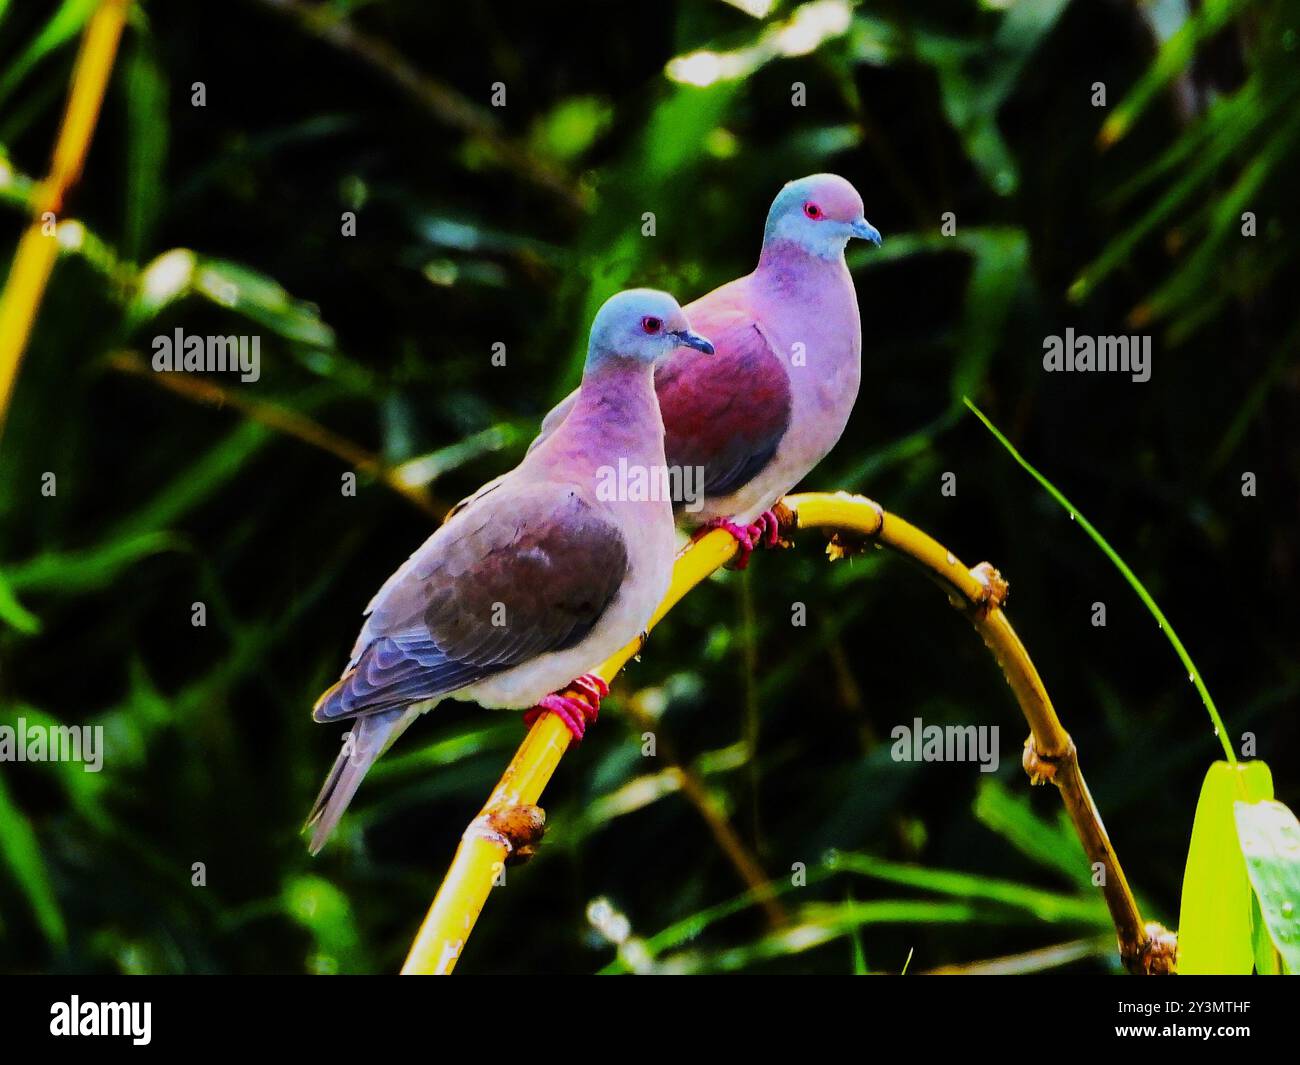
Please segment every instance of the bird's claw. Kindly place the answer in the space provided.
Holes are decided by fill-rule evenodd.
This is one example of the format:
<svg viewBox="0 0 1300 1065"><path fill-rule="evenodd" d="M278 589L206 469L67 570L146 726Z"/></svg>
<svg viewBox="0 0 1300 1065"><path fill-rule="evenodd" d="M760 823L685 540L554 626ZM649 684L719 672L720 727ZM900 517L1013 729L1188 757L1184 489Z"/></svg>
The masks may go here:
<svg viewBox="0 0 1300 1065"><path fill-rule="evenodd" d="M781 524L778 515L770 509L765 511L749 526L748 530L755 545L761 544L768 548L775 548L783 542L780 533Z"/></svg>
<svg viewBox="0 0 1300 1065"><path fill-rule="evenodd" d="M609 694L609 687L606 681L598 675L593 673L588 673L574 679L570 686L584 695L592 707L590 719L593 723L598 716L600 701Z"/></svg>
<svg viewBox="0 0 1300 1065"><path fill-rule="evenodd" d="M715 529L721 529L727 532L736 540L738 546L736 557L727 565L734 570L747 569L753 550L759 546L774 548L783 544L780 532L781 526L779 516L770 509L760 514L753 523L743 526L726 519L713 519L701 527L695 539Z"/></svg>
<svg viewBox="0 0 1300 1065"><path fill-rule="evenodd" d="M699 540L712 531L720 529L728 533L736 542L738 546L736 556L727 564L729 568L740 570L745 569L755 545L752 526L743 526L724 518L715 518L700 526L692 536L692 540Z"/></svg>
<svg viewBox="0 0 1300 1065"><path fill-rule="evenodd" d="M598 717L601 699L609 693L608 684L596 674L589 673L576 678L565 692L548 694L524 714L524 725L530 728L543 713L550 712L558 716L577 742L583 739L588 723L594 723Z"/></svg>

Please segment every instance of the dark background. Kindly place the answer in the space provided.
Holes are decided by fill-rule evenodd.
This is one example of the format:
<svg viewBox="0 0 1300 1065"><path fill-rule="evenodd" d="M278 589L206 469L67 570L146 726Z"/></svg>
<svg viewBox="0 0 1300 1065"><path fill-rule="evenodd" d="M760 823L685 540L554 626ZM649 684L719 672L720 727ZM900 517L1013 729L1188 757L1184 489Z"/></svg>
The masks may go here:
<svg viewBox="0 0 1300 1065"><path fill-rule="evenodd" d="M673 4L341 2L244 2L135 5L84 173L67 208L91 235L56 266L0 445L0 719L104 725L109 749L100 775L67 765L0 765L0 969L62 972L383 972L397 969L460 836L523 735L519 717L446 702L372 772L333 843L313 861L296 833L341 737L309 720L311 702L343 664L371 592L429 533L443 507L516 462L544 412L575 383L591 313L618 287L653 284L688 300L753 267L768 204L785 180L829 169L855 182L885 246L850 250L864 330L863 387L849 431L804 487L862 491L937 537L969 565L988 558L1012 581L1009 612L1051 691L1146 916L1173 925L1199 779L1221 749L1195 691L1157 624L1104 556L961 405L968 394L1109 538L1176 624L1234 737L1253 732L1283 802L1296 806L1297 385L1298 6L1067 1L773 4L763 19L717 0ZM809 534L796 547L710 581L675 610L616 686L598 728L564 761L544 800L552 828L540 856L491 896L462 970L593 972L616 955L587 912L602 897L643 938L666 970L837 972L968 967L1009 954L1008 970L1116 971L1112 933L1051 789L1030 790L1018 762L1025 726L991 658L959 614L917 573L880 553L830 567ZM20 1L0 9L0 250L11 256L54 140L87 4ZM703 782L767 874L784 889L798 861L811 881L782 895L790 926L774 934L753 904L714 911L745 888L661 757L644 761L628 702L661 715L657 735ZM227 397L140 368L155 334L260 334L262 380L204 379ZM891 760L889 730L914 719L1001 726L1001 770ZM1043 337L1065 331L1152 335L1153 377L1043 373ZM703 87L674 81L665 66L701 50L727 54L738 75ZM428 456L423 483L404 496L377 472ZM1154 60L1169 37L1201 40L1164 78ZM938 889L929 870L967 873L959 888ZM808 627L790 628L793 602L807 604ZM339 491L346 470L359 469L357 497ZM1241 236L1241 211L1256 213L1258 236ZM357 212L357 236L339 235L345 210ZM642 212L656 212L657 236L640 236ZM57 497L39 494L44 471L58 475Z"/></svg>

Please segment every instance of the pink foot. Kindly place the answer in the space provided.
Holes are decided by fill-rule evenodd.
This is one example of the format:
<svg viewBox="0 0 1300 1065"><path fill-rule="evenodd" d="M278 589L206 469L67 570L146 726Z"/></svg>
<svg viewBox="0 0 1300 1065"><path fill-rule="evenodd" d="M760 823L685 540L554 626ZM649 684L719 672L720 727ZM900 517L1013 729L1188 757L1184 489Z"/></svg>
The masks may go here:
<svg viewBox="0 0 1300 1065"><path fill-rule="evenodd" d="M743 570L747 567L753 550L760 545L769 548L774 548L780 544L780 522L773 510L769 509L761 513L754 522L744 527L725 519L714 519L704 524L697 533L697 537L716 528L724 529L736 539L739 549L732 565L735 570Z"/></svg>
<svg viewBox="0 0 1300 1065"><path fill-rule="evenodd" d="M529 728L544 713L551 712L560 718L577 742L582 740L588 723L594 723L598 717L600 701L609 691L607 683L601 677L589 673L576 678L569 687L581 692L581 698L562 693L551 693L541 699L537 705L524 714L524 725Z"/></svg>
<svg viewBox="0 0 1300 1065"><path fill-rule="evenodd" d="M768 548L775 548L780 542L780 522L773 510L769 509L760 514L754 523L748 527L748 531L755 545L761 544Z"/></svg>
<svg viewBox="0 0 1300 1065"><path fill-rule="evenodd" d="M735 570L743 570L747 567L752 552L756 544L753 535L754 526L741 526L727 519L716 518L702 524L693 537L697 539L716 529L723 529L735 539L738 545L738 551L731 565Z"/></svg>

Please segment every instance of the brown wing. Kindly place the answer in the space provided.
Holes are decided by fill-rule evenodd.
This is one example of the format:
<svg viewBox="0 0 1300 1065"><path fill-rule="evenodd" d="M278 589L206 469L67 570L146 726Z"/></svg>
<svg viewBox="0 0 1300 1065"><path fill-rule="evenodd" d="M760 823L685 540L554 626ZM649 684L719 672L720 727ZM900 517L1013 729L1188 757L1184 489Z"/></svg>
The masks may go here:
<svg viewBox="0 0 1300 1065"><path fill-rule="evenodd" d="M621 588L628 566L628 551L620 531L571 488L551 483L515 490L508 481L443 526L384 587L373 603L348 672L317 704L315 717L325 720L388 709L448 693L537 656L575 646L591 631Z"/></svg>

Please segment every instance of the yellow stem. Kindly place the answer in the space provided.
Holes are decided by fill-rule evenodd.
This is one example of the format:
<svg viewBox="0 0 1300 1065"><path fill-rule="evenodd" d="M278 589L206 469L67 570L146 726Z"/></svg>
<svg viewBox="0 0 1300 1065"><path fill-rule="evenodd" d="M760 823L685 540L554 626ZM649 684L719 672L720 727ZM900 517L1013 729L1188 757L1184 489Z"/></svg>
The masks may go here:
<svg viewBox="0 0 1300 1065"><path fill-rule="evenodd" d="M968 615L1002 667L1032 731L1023 761L1033 783L1055 782L1090 860L1105 868L1103 890L1117 930L1121 955L1131 972L1172 972L1174 938L1158 925L1145 925L1080 771L1073 742L1062 726L1033 664L1001 609L1007 585L987 563L968 570L939 543L864 497L811 492L784 499L783 529L818 528L834 533L830 554L833 559L874 541L915 562L949 593L951 600ZM453 969L494 884L500 882L513 842L498 827L503 816L516 807L534 807L569 744L569 732L553 714L543 714L537 719L491 796L464 836L403 967L403 974L449 973ZM670 590L647 627L652 629L685 594L731 558L737 545L727 533L716 530L688 546L678 557ZM638 638L595 671L609 682L639 650L643 640Z"/></svg>
<svg viewBox="0 0 1300 1065"><path fill-rule="evenodd" d="M479 815L467 830L402 968L402 974L447 974L452 970L493 886L500 881L511 845L499 834L485 829L486 819L499 809L536 805L572 738L564 724L554 715L546 712L537 719ZM729 534L718 529L688 546L678 557L670 590L647 626L648 633L686 593L733 557L737 544ZM645 640L637 637L593 672L609 682L637 652Z"/></svg>
<svg viewBox="0 0 1300 1065"><path fill-rule="evenodd" d="M47 227L42 215L61 211L65 195L80 176L113 65L130 0L102 0L86 26L72 76L71 87L48 178L39 185L32 198L34 218L19 243L4 291L0 296L0 434L4 427L19 367L57 255L57 227Z"/></svg>

